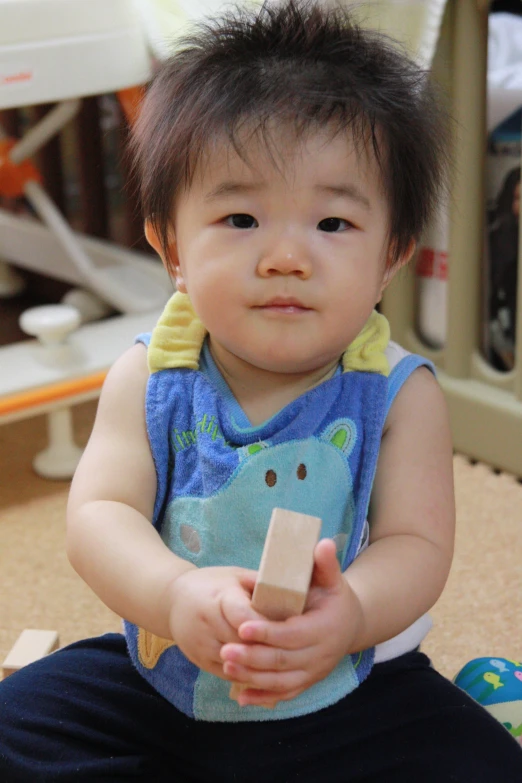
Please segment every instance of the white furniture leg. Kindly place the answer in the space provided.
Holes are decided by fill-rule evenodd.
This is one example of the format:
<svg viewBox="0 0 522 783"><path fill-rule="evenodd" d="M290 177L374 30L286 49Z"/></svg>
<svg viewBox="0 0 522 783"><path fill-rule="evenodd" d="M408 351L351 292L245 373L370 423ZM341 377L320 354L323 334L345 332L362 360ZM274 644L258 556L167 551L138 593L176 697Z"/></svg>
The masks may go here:
<svg viewBox="0 0 522 783"><path fill-rule="evenodd" d="M70 407L65 407L60 409L52 411L47 414L48 434L49 444L46 449L37 454L33 461L33 467L36 473L42 477L47 479L66 480L72 478L83 451L74 441L72 418L72 411Z"/></svg>
<svg viewBox="0 0 522 783"><path fill-rule="evenodd" d="M43 363L63 368L72 359L66 337L80 325L80 312L75 308L67 305L59 304L32 308L21 314L20 325L23 331L38 338L41 351L40 356ZM47 448L34 457L33 466L37 474L47 479L68 479L72 477L83 450L74 443L71 409L68 405L48 412L48 432L49 442Z"/></svg>

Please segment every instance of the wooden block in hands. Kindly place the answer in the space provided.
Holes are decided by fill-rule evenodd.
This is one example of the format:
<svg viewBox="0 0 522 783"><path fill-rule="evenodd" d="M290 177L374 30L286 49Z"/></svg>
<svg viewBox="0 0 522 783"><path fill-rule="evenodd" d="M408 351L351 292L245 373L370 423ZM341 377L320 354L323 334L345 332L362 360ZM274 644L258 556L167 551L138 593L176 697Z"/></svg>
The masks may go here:
<svg viewBox="0 0 522 783"><path fill-rule="evenodd" d="M284 620L292 616L301 614L304 608L312 576L314 561L314 550L319 538L322 523L320 518L283 509L274 508L266 538L252 600L252 607L270 620ZM245 686L239 683L233 683L230 692L230 698L237 700L239 693Z"/></svg>
<svg viewBox="0 0 522 783"><path fill-rule="evenodd" d="M271 620L284 620L291 616L301 614L304 608L311 580L314 562L314 550L319 538L321 527L321 519L301 513L274 508L268 530L252 600L253 608Z"/></svg>
<svg viewBox="0 0 522 783"><path fill-rule="evenodd" d="M59 648L59 640L58 633L53 631L27 629L22 632L4 661L2 667L3 679L25 666L41 658Z"/></svg>

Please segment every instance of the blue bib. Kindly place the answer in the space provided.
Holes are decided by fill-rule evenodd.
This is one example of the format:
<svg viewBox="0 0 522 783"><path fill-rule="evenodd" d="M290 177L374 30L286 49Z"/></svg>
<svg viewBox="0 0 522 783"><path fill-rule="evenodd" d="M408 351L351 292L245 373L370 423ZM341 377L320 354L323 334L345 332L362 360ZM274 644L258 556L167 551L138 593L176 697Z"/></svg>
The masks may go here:
<svg viewBox="0 0 522 783"><path fill-rule="evenodd" d="M280 507L322 518L321 536L334 539L343 571L355 559L365 535L367 514L385 419L395 395L414 369L427 362L419 357L408 356L389 374L365 371L342 372L300 396L260 426L251 426L234 409L214 375L188 366L155 368L148 381L146 408L148 435L157 473L157 492L153 521L164 542L176 555L199 566L238 566L257 570L273 508ZM230 683L199 669L185 657L173 641L162 639L125 621L125 631L131 658L143 677L170 702L189 717L210 721L246 721L288 718L325 708L351 692L369 675L373 662L374 648L346 656L328 676L291 701L281 702L272 710L253 706L241 707L229 697Z"/></svg>

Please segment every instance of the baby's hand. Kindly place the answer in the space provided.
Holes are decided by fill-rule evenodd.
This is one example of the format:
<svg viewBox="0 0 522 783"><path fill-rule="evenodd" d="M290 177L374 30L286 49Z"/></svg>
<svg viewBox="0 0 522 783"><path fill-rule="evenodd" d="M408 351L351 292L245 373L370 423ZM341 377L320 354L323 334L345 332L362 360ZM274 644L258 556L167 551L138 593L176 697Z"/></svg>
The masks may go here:
<svg viewBox="0 0 522 783"><path fill-rule="evenodd" d="M224 679L228 679L223 673L223 662L220 656L221 647L228 643L240 643L237 627L250 620L257 620L261 616L251 608L251 598L257 572L235 567L213 567L211 568L193 568L180 575L172 584L170 590L170 601L169 624L172 638L188 659L200 668Z"/></svg>
<svg viewBox="0 0 522 783"><path fill-rule="evenodd" d="M243 643L229 642L221 648L224 674L237 682L251 686L238 694L239 705L263 705L291 699L328 675L351 647L353 641L359 633L363 618L360 602L341 572L336 556L335 543L330 539L322 539L316 547L312 582L304 614L290 618L283 622L272 622L265 619L245 621L237 631Z"/></svg>

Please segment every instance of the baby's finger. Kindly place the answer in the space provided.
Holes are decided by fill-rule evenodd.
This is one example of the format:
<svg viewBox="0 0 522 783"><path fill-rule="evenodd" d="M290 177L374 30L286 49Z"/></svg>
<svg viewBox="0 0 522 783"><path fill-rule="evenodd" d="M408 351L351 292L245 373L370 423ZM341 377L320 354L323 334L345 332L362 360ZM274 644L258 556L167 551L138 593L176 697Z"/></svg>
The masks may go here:
<svg viewBox="0 0 522 783"><path fill-rule="evenodd" d="M284 693L291 690L304 687L308 679L308 675L305 671L299 670L288 672L269 672L271 671L260 672L249 670L235 664L227 662L223 666L223 670L227 679L231 679L238 684L246 684L250 688L257 690L271 691L274 694Z"/></svg>
<svg viewBox="0 0 522 783"><path fill-rule="evenodd" d="M255 621L261 619L261 615L255 611L252 607L249 593L238 586L227 591L223 596L221 600L221 609L223 617L234 629L238 629L243 623L250 621Z"/></svg>
<svg viewBox="0 0 522 783"><path fill-rule="evenodd" d="M220 655L224 663L230 662L251 669L265 671L286 671L305 668L313 654L312 648L308 648L296 650L290 650L255 644L243 644L227 643L221 648Z"/></svg>
<svg viewBox="0 0 522 783"><path fill-rule="evenodd" d="M316 615L318 619L319 612L312 609L304 615L292 617L284 621L272 622L265 619L257 620L247 620L238 627L238 635L243 642L256 643L289 650L303 649L313 645L318 635L313 621Z"/></svg>
<svg viewBox="0 0 522 783"><path fill-rule="evenodd" d="M223 679L228 679L223 670L223 662L220 656L220 651L223 645L218 641L211 641L209 640L197 646L197 653L193 655L187 649L186 653L189 660L197 666Z"/></svg>
<svg viewBox="0 0 522 783"><path fill-rule="evenodd" d="M242 587L249 593L250 597L252 596L255 586L258 574L258 572L253 570L242 569L239 575L239 580Z"/></svg>
<svg viewBox="0 0 522 783"><path fill-rule="evenodd" d="M198 666L204 670L217 677L224 680L228 680L230 679L224 672L222 663L217 663L212 660L208 659L209 660L202 660L197 663Z"/></svg>

